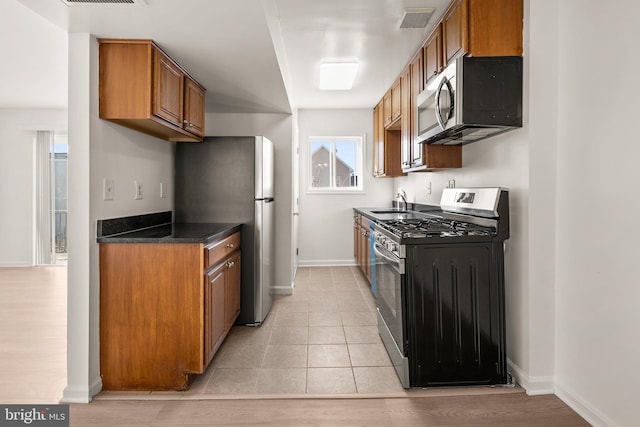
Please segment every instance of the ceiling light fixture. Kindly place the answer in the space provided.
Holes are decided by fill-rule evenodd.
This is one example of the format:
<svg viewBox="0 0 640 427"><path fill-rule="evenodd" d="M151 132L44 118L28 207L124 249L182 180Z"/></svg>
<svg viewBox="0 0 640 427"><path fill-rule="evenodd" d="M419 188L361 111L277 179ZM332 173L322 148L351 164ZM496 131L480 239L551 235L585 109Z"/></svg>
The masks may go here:
<svg viewBox="0 0 640 427"><path fill-rule="evenodd" d="M399 24L399 28L425 28L435 10L434 8L406 8Z"/></svg>
<svg viewBox="0 0 640 427"><path fill-rule="evenodd" d="M358 62L323 62L320 66L320 77L319 86L320 90L348 90L352 89L359 66Z"/></svg>

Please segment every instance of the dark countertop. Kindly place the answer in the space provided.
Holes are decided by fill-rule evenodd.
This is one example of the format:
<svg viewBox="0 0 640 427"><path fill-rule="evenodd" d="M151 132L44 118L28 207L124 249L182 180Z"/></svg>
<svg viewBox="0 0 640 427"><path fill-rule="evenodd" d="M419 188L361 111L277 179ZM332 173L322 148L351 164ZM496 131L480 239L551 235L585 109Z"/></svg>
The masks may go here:
<svg viewBox="0 0 640 427"><path fill-rule="evenodd" d="M241 229L241 224L231 223L173 223L143 229L135 230L113 235L103 236L97 238L98 243L200 243L207 244L225 237Z"/></svg>
<svg viewBox="0 0 640 427"><path fill-rule="evenodd" d="M165 211L117 218L103 219L97 221L97 243L199 243L208 244L241 230L241 224L237 223L176 223L172 221L173 215L171 211Z"/></svg>

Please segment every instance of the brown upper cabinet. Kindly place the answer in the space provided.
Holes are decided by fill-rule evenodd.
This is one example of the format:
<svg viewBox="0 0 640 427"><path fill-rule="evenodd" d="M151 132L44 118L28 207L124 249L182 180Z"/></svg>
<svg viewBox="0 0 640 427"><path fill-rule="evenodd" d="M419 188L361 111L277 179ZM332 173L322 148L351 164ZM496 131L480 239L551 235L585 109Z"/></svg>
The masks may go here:
<svg viewBox="0 0 640 427"><path fill-rule="evenodd" d="M438 24L436 28L433 32L427 39L423 46L424 66L424 84L427 85L429 81L438 75L444 67L442 48L442 24Z"/></svg>
<svg viewBox="0 0 640 427"><path fill-rule="evenodd" d="M465 55L481 57L486 56L521 56L523 52L522 38L523 24L523 0L454 0L445 13L442 20L443 51L444 67L450 63L459 56Z"/></svg>
<svg viewBox="0 0 640 427"><path fill-rule="evenodd" d="M400 164L400 129L385 129L384 124L384 100L381 100L374 109L374 177L393 177L403 175Z"/></svg>
<svg viewBox="0 0 640 427"><path fill-rule="evenodd" d="M384 128L394 128L399 129L399 123L398 119L400 118L401 110L401 83L400 78L398 78L384 96L383 99L383 106Z"/></svg>
<svg viewBox="0 0 640 427"><path fill-rule="evenodd" d="M99 117L119 124L166 140L192 142L202 141L204 134L204 99L205 89L151 40L107 39L100 39L99 68Z"/></svg>
<svg viewBox="0 0 640 427"><path fill-rule="evenodd" d="M204 103L205 91L203 87L195 81L189 77L185 75L184 116L183 124L185 129L191 133L203 137L205 130L205 118Z"/></svg>

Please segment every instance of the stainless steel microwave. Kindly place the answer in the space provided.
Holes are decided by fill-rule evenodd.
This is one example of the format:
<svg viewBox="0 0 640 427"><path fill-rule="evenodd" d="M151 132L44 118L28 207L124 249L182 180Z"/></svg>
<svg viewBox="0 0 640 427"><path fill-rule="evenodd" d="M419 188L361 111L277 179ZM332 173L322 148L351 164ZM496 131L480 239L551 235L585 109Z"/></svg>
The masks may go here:
<svg viewBox="0 0 640 427"><path fill-rule="evenodd" d="M454 145L467 144L517 128L522 127L522 92L523 84L522 57L459 57L430 82L426 89L417 96L417 138L420 143Z"/></svg>

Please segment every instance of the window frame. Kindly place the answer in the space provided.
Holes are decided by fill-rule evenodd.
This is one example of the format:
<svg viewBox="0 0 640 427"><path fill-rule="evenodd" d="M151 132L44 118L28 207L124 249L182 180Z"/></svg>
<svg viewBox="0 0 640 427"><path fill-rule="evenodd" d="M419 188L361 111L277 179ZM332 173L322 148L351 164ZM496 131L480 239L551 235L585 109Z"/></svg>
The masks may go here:
<svg viewBox="0 0 640 427"><path fill-rule="evenodd" d="M308 159L307 163L308 169L306 176L307 184L306 194L351 194L364 193L364 178L365 141L366 135L355 135L353 136L309 136L307 139L307 144ZM335 185L335 175L334 170L336 161L335 150L335 143L342 141L356 141L356 172L357 185L353 187L349 186L341 187ZM319 141L329 141L331 149L330 152L330 177L331 185L327 187L313 187L313 169L312 146L313 142Z"/></svg>

